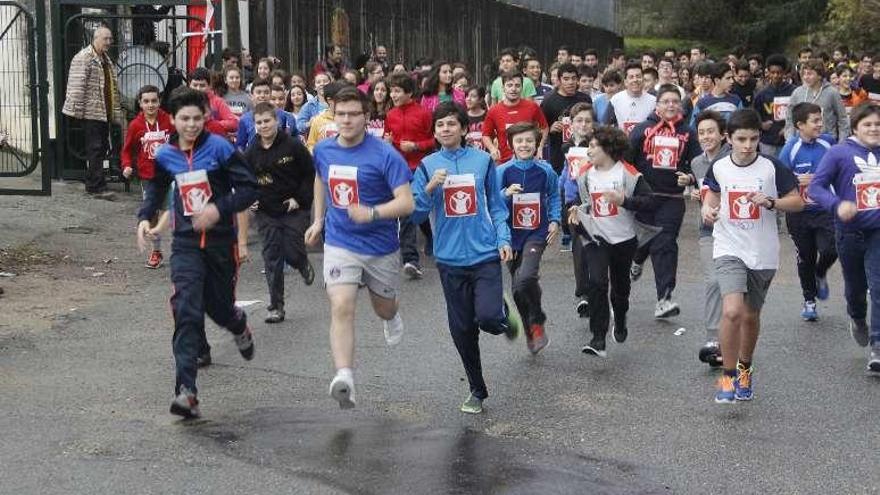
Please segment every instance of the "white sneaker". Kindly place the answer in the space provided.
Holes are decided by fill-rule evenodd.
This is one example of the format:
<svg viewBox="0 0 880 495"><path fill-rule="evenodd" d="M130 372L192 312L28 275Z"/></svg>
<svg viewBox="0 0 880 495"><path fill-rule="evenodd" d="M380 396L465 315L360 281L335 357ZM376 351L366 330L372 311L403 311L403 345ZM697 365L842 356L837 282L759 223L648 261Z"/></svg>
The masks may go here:
<svg viewBox="0 0 880 495"><path fill-rule="evenodd" d="M337 373L331 382L329 391L330 395L333 399L337 400L341 409L350 409L355 407L355 397L353 377L349 374Z"/></svg>
<svg viewBox="0 0 880 495"><path fill-rule="evenodd" d="M678 304L667 299L663 299L657 302L655 309L654 318L665 318L673 316L677 316L680 312L680 308Z"/></svg>
<svg viewBox="0 0 880 495"><path fill-rule="evenodd" d="M404 332L404 326L399 313L398 312L392 320L384 320L383 324L384 328L384 334L386 342L388 346L396 346L401 342Z"/></svg>

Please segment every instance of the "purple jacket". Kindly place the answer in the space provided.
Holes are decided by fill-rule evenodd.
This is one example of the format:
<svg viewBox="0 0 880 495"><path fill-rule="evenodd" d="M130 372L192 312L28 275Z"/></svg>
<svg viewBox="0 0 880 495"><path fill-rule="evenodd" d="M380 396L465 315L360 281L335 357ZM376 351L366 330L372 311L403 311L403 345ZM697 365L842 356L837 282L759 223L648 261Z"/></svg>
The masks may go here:
<svg viewBox="0 0 880 495"><path fill-rule="evenodd" d="M857 202L859 198L864 204L877 203L880 199L880 189L870 187L863 190L858 198L853 180L857 173L876 174L880 183L880 147L869 149L851 136L841 143L831 147L822 159L808 189L809 196L824 209L830 211L834 216L838 227L845 231L852 231L880 229L880 208L860 211L851 222L843 223L836 216L837 207L843 201Z"/></svg>

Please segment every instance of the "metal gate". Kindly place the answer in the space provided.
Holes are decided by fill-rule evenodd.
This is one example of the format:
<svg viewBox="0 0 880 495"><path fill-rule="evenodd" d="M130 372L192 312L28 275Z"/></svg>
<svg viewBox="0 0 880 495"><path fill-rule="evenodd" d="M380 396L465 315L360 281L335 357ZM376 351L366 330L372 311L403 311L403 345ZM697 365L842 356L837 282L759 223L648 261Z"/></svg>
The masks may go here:
<svg viewBox="0 0 880 495"><path fill-rule="evenodd" d="M33 195L49 195L51 186L48 157L43 153L48 135L48 122L45 27L45 8L42 1L35 2L34 13L16 1L0 0L0 85L0 194Z"/></svg>

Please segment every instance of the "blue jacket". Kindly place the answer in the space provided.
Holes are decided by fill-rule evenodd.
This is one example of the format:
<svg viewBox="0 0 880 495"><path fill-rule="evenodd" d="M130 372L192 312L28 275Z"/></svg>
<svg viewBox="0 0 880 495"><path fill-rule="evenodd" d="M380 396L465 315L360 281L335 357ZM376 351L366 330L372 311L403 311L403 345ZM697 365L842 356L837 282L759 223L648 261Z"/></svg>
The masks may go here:
<svg viewBox="0 0 880 495"><path fill-rule="evenodd" d="M839 221L835 211L842 200L856 202L856 187L853 182L854 176L858 173L875 174L880 177L880 147L869 149L852 137L830 148L821 160L815 175L808 188L808 196L823 208L833 214L838 227L846 232L880 229L880 209L861 211L850 222L844 223Z"/></svg>
<svg viewBox="0 0 880 495"><path fill-rule="evenodd" d="M494 163L488 154L475 148L464 147L450 151L444 149L424 157L413 175L412 188L415 200L415 209L411 216L412 223L417 224L429 218L434 233L433 238L434 255L439 263L455 266L470 266L499 258L498 248L510 244L510 231L506 221L508 213L498 186ZM437 187L430 194L425 191L425 187L437 169L446 169L448 176L473 174L475 199L474 206L475 215L447 216L446 195L442 186Z"/></svg>
<svg viewBox="0 0 880 495"><path fill-rule="evenodd" d="M836 144L836 140L828 134L822 134L813 142L805 142L799 136L789 139L780 152L778 159L793 172L797 175L802 174L814 174L822 158L831 146ZM812 201L805 204L805 211L822 211L822 207Z"/></svg>
<svg viewBox="0 0 880 495"><path fill-rule="evenodd" d="M299 114L296 119L296 126L302 136L307 136L310 126L311 119L329 107L326 103L321 103L318 97L307 101L301 109Z"/></svg>
<svg viewBox="0 0 880 495"><path fill-rule="evenodd" d="M526 243L530 241L544 242L548 232L549 223L553 222L560 223L561 215L561 206L559 180L558 176L550 164L542 160L519 160L515 158L498 167L497 172L499 189L503 190L513 184L521 184L523 193L540 193L541 204L540 213L540 224L537 229L531 230L513 228L513 196L506 197L506 204L510 213L508 223L511 227L512 248L516 251L521 251Z"/></svg>
<svg viewBox="0 0 880 495"><path fill-rule="evenodd" d="M257 135L255 128L254 117L253 111L249 111L240 117L236 141L236 147L243 152L254 142ZM292 115L280 109L276 109L276 115L279 131L285 132L291 136L298 137L297 129L297 125Z"/></svg>
<svg viewBox="0 0 880 495"><path fill-rule="evenodd" d="M229 244L236 242L235 214L246 209L258 199L258 193L256 179L252 170L243 157L225 138L204 131L196 140L191 154L182 152L178 146L178 134L172 135L169 142L159 148L155 155L156 171L154 179L144 183L144 201L137 218L142 221L151 219L162 206L162 202L173 182L175 187L172 197L174 243L190 247ZM208 231L194 232L191 217L185 215L179 192L180 188L176 181L177 174L205 169L211 190L210 203L214 203L220 214L217 224Z"/></svg>

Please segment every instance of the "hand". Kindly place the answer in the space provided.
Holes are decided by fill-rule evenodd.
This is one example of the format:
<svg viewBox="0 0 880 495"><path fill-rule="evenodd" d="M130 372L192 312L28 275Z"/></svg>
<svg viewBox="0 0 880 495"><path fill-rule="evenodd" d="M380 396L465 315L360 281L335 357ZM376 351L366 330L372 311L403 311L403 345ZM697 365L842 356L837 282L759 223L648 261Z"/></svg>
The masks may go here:
<svg viewBox="0 0 880 495"><path fill-rule="evenodd" d="M623 193L617 190L608 190L610 191L603 192L602 195L605 200L615 205L620 206L623 204L625 197Z"/></svg>
<svg viewBox="0 0 880 495"><path fill-rule="evenodd" d="M719 219L720 206L715 207L711 207L707 204L704 204L701 211L704 224L707 225L712 225Z"/></svg>
<svg viewBox="0 0 880 495"><path fill-rule="evenodd" d="M747 199L758 206L762 206L768 209L772 207L772 203L767 195L761 192L752 192L747 195Z"/></svg>
<svg viewBox="0 0 880 495"><path fill-rule="evenodd" d="M310 246L316 246L320 240L323 229L323 219L316 219L312 225L306 230L305 235L305 243Z"/></svg>
<svg viewBox="0 0 880 495"><path fill-rule="evenodd" d="M813 178L815 174L798 174L797 178L799 185L804 186L808 186Z"/></svg>
<svg viewBox="0 0 880 495"><path fill-rule="evenodd" d="M411 141L401 141L400 143L400 147L402 151L406 152L410 152L417 151L418 149L417 144Z"/></svg>
<svg viewBox="0 0 880 495"><path fill-rule="evenodd" d="M559 133L563 131L563 125L561 121L555 121L550 127L550 128L549 132L554 133Z"/></svg>
<svg viewBox="0 0 880 495"><path fill-rule="evenodd" d="M558 236L559 232L559 224L556 222L551 222L548 227L548 233L546 239L547 245L551 245L555 240Z"/></svg>
<svg viewBox="0 0 880 495"><path fill-rule="evenodd" d="M676 171L677 179L677 186L683 187L691 184L692 180L690 175L680 171Z"/></svg>
<svg viewBox="0 0 880 495"><path fill-rule="evenodd" d="M698 201L701 201L701 193L700 189L696 188L693 188L690 192L690 199Z"/></svg>
<svg viewBox="0 0 880 495"><path fill-rule="evenodd" d="M282 202L282 205L286 205L287 209L287 212L291 212L294 211L299 208L299 204L294 198L290 198Z"/></svg>
<svg viewBox="0 0 880 495"><path fill-rule="evenodd" d="M855 217L858 212L856 203L849 201L842 201L837 208L837 214L841 221L845 222L849 222Z"/></svg>
<svg viewBox="0 0 880 495"><path fill-rule="evenodd" d="M132 167L125 167L123 170L122 174L125 179L130 179L133 174L133 170Z"/></svg>
<svg viewBox="0 0 880 495"><path fill-rule="evenodd" d="M578 208L578 206L572 206L568 211L568 220L570 225L579 225L579 219L577 214Z"/></svg>
<svg viewBox="0 0 880 495"><path fill-rule="evenodd" d="M508 245L503 245L499 250L499 254L502 262L507 262L513 260L513 253L511 247Z"/></svg>
<svg viewBox="0 0 880 495"><path fill-rule="evenodd" d="M500 152L498 148L495 148L490 150L490 155L493 161L498 162L500 161L501 157Z"/></svg>
<svg viewBox="0 0 880 495"><path fill-rule="evenodd" d="M240 263L244 263L250 261L249 248L248 250L247 244L238 244L238 255Z"/></svg>
<svg viewBox="0 0 880 495"><path fill-rule="evenodd" d="M210 229L219 221L220 217L219 211L214 203L209 203L203 210L202 212L194 214L192 218L192 223L194 231L206 231Z"/></svg>
<svg viewBox="0 0 880 495"><path fill-rule="evenodd" d="M435 188L444 184L447 177L447 169L437 169L434 173L431 179L426 187L426 192L431 193Z"/></svg>
<svg viewBox="0 0 880 495"><path fill-rule="evenodd" d="M143 220L138 223L136 231L137 235L137 242L139 251L143 253L147 247L147 240L152 238L150 231L150 222L147 220Z"/></svg>
<svg viewBox="0 0 880 495"><path fill-rule="evenodd" d="M350 219L355 223L360 224L368 223L373 221L372 214L373 208L365 206L359 204L355 204L348 207L347 211Z"/></svg>
<svg viewBox="0 0 880 495"><path fill-rule="evenodd" d="M504 194L509 197L510 196L521 193L523 189L521 185L519 184L511 184L509 187L504 190Z"/></svg>

